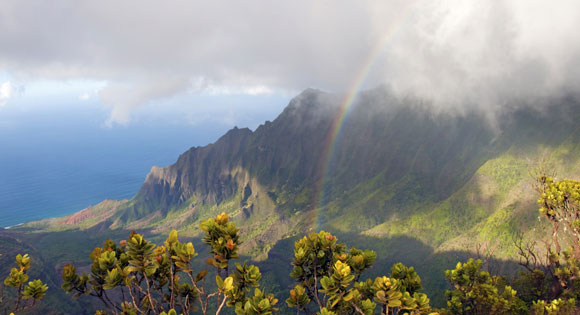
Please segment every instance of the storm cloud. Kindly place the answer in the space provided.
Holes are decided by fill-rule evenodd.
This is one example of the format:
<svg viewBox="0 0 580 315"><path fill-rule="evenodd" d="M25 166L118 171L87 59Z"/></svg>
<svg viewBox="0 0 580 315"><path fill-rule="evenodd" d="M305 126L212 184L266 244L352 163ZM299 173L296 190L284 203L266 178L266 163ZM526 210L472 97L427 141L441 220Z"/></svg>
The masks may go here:
<svg viewBox="0 0 580 315"><path fill-rule="evenodd" d="M494 108L516 99L536 99L564 93L577 94L580 86L580 2L573 0L546 1L542 0L475 1L471 0L307 1L175 1L171 2L145 1L24 1L8 0L0 2L0 70L23 82L37 80L75 80L80 79L106 81L107 85L99 93L102 102L112 107L108 124L127 123L134 108L153 100L161 100L181 93L202 91L295 92L310 87L339 92L348 91L359 85L367 88L385 84L401 95L411 94L431 101L441 107L473 105Z"/></svg>

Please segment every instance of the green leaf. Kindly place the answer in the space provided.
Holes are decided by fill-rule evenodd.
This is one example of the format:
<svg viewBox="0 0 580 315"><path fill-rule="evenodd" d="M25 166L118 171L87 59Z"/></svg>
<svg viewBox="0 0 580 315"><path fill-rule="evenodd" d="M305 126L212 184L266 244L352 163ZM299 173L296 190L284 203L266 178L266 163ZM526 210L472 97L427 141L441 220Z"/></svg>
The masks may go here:
<svg viewBox="0 0 580 315"><path fill-rule="evenodd" d="M233 289L233 277L229 276L223 282L223 287L225 292L229 291Z"/></svg>
<svg viewBox="0 0 580 315"><path fill-rule="evenodd" d="M224 286L224 282L221 276L217 275L216 278L216 282L218 289L222 290L223 291Z"/></svg>
<svg viewBox="0 0 580 315"><path fill-rule="evenodd" d="M390 307L400 307L402 304L401 300L395 299L391 300L389 300L388 305Z"/></svg>

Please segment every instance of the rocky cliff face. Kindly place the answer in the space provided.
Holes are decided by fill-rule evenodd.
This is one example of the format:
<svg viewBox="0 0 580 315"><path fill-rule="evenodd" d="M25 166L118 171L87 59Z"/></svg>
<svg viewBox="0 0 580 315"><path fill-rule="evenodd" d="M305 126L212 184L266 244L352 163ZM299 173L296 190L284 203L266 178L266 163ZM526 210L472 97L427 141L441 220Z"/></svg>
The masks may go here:
<svg viewBox="0 0 580 315"><path fill-rule="evenodd" d="M233 169L240 166L241 152L252 133L248 128L242 129L235 128L231 130L215 143L204 147L193 148L181 155L175 164L165 168L153 167L136 197L140 202L149 203L164 210L179 206L188 200L194 195L198 195L203 202L212 203L219 203L235 194L238 188L236 179L231 174Z"/></svg>

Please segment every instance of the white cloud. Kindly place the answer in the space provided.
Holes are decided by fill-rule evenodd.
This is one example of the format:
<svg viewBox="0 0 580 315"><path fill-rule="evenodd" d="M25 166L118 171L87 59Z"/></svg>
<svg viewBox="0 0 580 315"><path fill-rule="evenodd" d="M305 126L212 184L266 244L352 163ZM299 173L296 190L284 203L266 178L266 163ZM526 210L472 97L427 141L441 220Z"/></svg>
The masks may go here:
<svg viewBox="0 0 580 315"><path fill-rule="evenodd" d="M79 100L86 101L90 99L90 94L87 92L84 93L79 96Z"/></svg>
<svg viewBox="0 0 580 315"><path fill-rule="evenodd" d="M385 79L390 85L401 93L411 93L434 101L443 106L456 106L460 104L476 104L483 107L500 107L513 100L530 100L572 91L579 92L578 82L580 73L571 71L580 60L580 39L573 30L580 28L580 2L567 0L554 3L538 0L490 1L434 0L429 5L418 7L412 14L413 18L399 30L398 37L387 45L381 66L385 75L394 77Z"/></svg>
<svg viewBox="0 0 580 315"><path fill-rule="evenodd" d="M113 83L106 86L98 93L104 103L112 107L111 113L105 124L108 128L116 124L127 125L130 121L131 115L131 111L137 107L144 105L151 101L160 100L171 97L186 90L191 87L191 81L185 78L152 78L137 82L117 83Z"/></svg>
<svg viewBox="0 0 580 315"><path fill-rule="evenodd" d="M273 94L274 90L265 86L261 85L253 86L242 86L236 87L220 85L207 85L203 87L197 87L198 92L200 89L210 95L257 95L266 95Z"/></svg>
<svg viewBox="0 0 580 315"><path fill-rule="evenodd" d="M412 93L445 104L477 103L482 106L496 106L510 99L524 97L530 98L566 92L577 93L580 88L580 40L576 33L580 26L580 2L576 0L547 1L543 0L420 0L350 1L338 2L329 0L263 1L226 2L218 1L185 1L170 6L151 0L77 2L56 0L48 2L6 1L0 2L0 68L23 81L41 79L57 80L84 79L109 82L107 88L98 95L112 108L109 122L129 122L132 110L153 100L159 100L189 91L223 94L256 94L302 90L308 87L337 91L347 90L361 82L364 88L386 83L401 94Z"/></svg>
<svg viewBox="0 0 580 315"><path fill-rule="evenodd" d="M275 92L271 89L265 86L256 86L252 87L249 87L244 89L244 94L253 95L265 95L274 93Z"/></svg>
<svg viewBox="0 0 580 315"><path fill-rule="evenodd" d="M0 107L2 107L13 97L15 90L14 86L8 81L3 83L0 86Z"/></svg>

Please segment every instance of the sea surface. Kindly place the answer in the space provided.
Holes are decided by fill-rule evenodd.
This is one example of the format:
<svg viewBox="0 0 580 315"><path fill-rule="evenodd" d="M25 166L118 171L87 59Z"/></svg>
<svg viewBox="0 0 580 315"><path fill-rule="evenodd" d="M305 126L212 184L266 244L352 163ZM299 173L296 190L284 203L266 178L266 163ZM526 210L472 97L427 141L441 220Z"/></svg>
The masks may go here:
<svg viewBox="0 0 580 315"><path fill-rule="evenodd" d="M8 227L32 220L68 215L107 199L121 200L130 198L136 194L152 166L166 166L175 162L180 154L193 146L205 145L218 139L228 128L223 126L214 128L210 126L193 126L184 124L144 123L109 128L103 125L106 115L94 118L95 112L74 113L74 119L57 117L49 112L42 115L26 113L5 114L0 121L0 227Z"/></svg>

